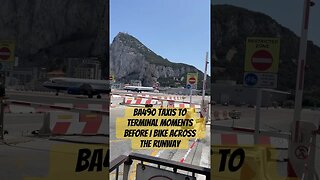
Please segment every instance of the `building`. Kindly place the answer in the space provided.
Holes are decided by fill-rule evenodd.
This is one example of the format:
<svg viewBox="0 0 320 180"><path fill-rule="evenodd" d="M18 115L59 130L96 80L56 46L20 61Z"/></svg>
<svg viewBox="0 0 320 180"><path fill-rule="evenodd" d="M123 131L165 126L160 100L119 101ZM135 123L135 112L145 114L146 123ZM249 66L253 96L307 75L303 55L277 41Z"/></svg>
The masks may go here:
<svg viewBox="0 0 320 180"><path fill-rule="evenodd" d="M46 76L48 79L58 77L65 77L65 73L61 70L56 70L48 72Z"/></svg>
<svg viewBox="0 0 320 180"><path fill-rule="evenodd" d="M79 78L88 79L101 79L101 65L100 60L99 62L97 58L68 58L67 61L66 75L69 77Z"/></svg>
<svg viewBox="0 0 320 180"><path fill-rule="evenodd" d="M142 86L142 81L140 80L131 80L130 83L131 86Z"/></svg>

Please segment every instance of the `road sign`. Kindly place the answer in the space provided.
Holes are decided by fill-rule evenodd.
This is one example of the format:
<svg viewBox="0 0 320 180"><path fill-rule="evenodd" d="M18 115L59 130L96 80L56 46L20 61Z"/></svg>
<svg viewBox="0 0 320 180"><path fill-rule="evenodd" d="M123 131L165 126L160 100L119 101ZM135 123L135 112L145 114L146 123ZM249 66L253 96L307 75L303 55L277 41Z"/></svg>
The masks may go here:
<svg viewBox="0 0 320 180"><path fill-rule="evenodd" d="M0 48L0 59L4 60L8 60L10 57L11 52L9 48L5 47L1 47L3 48Z"/></svg>
<svg viewBox="0 0 320 180"><path fill-rule="evenodd" d="M195 84L196 80L194 77L190 77L189 80L190 85L191 84Z"/></svg>
<svg viewBox="0 0 320 180"><path fill-rule="evenodd" d="M196 180L196 178L191 176L183 175L185 174L176 173L163 169L157 168L150 166L138 164L136 169L137 169L136 175L136 179L143 180L187 180L185 179L192 180Z"/></svg>
<svg viewBox="0 0 320 180"><path fill-rule="evenodd" d="M187 84L186 88L189 89L193 88L192 87L192 85L191 84Z"/></svg>
<svg viewBox="0 0 320 180"><path fill-rule="evenodd" d="M7 61L5 62L9 61L13 62L14 60L14 51L15 47L14 42L10 41L0 41L0 61Z"/></svg>
<svg viewBox="0 0 320 180"><path fill-rule="evenodd" d="M277 74L273 73L265 73L249 72L245 72L244 75L244 83L243 83L245 86L259 88L276 88L277 86Z"/></svg>
<svg viewBox="0 0 320 180"><path fill-rule="evenodd" d="M197 89L198 77L198 73L188 73L187 76L187 84L186 82L187 86L189 83L192 87L192 89Z"/></svg>
<svg viewBox="0 0 320 180"><path fill-rule="evenodd" d="M299 179L300 178L301 178L304 172L304 168L306 163L308 166L308 174L313 174L315 169L316 150L314 144L316 144L316 135L313 131L317 130L317 127L313 122L297 121L298 122L293 122L291 126L292 138L290 142L289 140L288 156L289 160L288 162L292 169L294 175L295 173Z"/></svg>
<svg viewBox="0 0 320 180"><path fill-rule="evenodd" d="M7 61L9 62L0 61L0 71L12 71L13 67L13 62Z"/></svg>
<svg viewBox="0 0 320 180"><path fill-rule="evenodd" d="M272 54L265 50L257 50L253 55L251 59L252 66L256 69L260 71L264 71L268 70L271 67L273 60Z"/></svg>
<svg viewBox="0 0 320 180"><path fill-rule="evenodd" d="M301 159L306 159L308 155L308 148L305 146L298 146L295 150L295 154L296 158Z"/></svg>
<svg viewBox="0 0 320 180"><path fill-rule="evenodd" d="M252 37L248 37L246 43L245 68L245 71L256 72L273 73L277 73L278 71L279 60L280 46L280 39L278 38L272 38Z"/></svg>
<svg viewBox="0 0 320 180"><path fill-rule="evenodd" d="M258 78L256 74L252 73L247 73L246 75L245 73L244 80L245 84L249 86L253 86L257 84L258 80Z"/></svg>

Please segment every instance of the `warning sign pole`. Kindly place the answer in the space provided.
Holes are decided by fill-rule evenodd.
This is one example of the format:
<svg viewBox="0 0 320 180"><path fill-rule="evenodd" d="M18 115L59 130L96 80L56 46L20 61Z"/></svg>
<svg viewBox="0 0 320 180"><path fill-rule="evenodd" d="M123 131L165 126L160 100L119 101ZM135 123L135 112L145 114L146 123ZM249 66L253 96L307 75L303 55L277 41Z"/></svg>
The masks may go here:
<svg viewBox="0 0 320 180"><path fill-rule="evenodd" d="M205 95L206 83L207 70L208 58L208 52L206 52L205 66L204 77L203 81L202 94L202 99L201 106L203 109L204 105L204 99Z"/></svg>
<svg viewBox="0 0 320 180"><path fill-rule="evenodd" d="M0 141L3 140L4 140L4 106L5 90L5 72L1 71L0 74L0 91L4 91L2 92L0 92Z"/></svg>
<svg viewBox="0 0 320 180"><path fill-rule="evenodd" d="M259 144L260 127L260 113L262 97L262 90L263 89L259 88L257 90L256 110L255 119L255 129L254 140L254 144Z"/></svg>
<svg viewBox="0 0 320 180"><path fill-rule="evenodd" d="M193 88L191 86L190 91L190 106L192 103L192 90Z"/></svg>

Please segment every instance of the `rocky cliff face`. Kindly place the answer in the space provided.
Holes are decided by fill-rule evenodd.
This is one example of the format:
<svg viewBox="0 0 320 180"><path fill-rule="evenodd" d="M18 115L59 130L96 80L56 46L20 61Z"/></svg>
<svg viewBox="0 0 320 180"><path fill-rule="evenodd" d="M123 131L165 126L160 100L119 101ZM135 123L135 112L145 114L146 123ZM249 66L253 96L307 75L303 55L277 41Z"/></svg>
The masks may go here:
<svg viewBox="0 0 320 180"><path fill-rule="evenodd" d="M144 86L152 86L154 82L160 81L160 85L167 85L168 82L177 84L177 86L181 85L185 85L186 79L186 74L189 72L198 72L203 78L203 74L199 70L192 66L184 64L178 63L173 63L166 59L164 59L150 50L134 37L128 34L124 33L119 33L114 39L110 47L110 61L111 73L115 73L116 80L124 82L129 82L129 80L137 79L141 80Z"/></svg>
<svg viewBox="0 0 320 180"><path fill-rule="evenodd" d="M106 54L108 42L108 34L107 19L108 11L107 0L20 0L2 0L0 8L0 39L7 39L16 41L16 55L25 66L44 65L53 59L60 57L83 57L102 56Z"/></svg>

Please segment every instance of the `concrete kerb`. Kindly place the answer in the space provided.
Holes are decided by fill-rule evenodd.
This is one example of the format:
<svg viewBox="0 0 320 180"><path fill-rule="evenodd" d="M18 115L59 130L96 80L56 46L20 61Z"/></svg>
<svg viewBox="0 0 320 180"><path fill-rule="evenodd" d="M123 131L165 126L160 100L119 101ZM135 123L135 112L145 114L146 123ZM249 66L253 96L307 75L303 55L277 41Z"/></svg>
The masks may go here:
<svg viewBox="0 0 320 180"><path fill-rule="evenodd" d="M25 136L18 137L5 135L4 138L4 140L0 140L0 145L4 144L7 145L13 145L21 143L25 143L33 141L34 139L30 137L23 137Z"/></svg>
<svg viewBox="0 0 320 180"><path fill-rule="evenodd" d="M49 140L54 141L64 142L68 143L83 144L91 144L104 145L108 145L109 143L107 139L105 143L98 142L86 141L82 139L83 140L77 140L67 139L59 137L51 137L53 138L49 138Z"/></svg>

